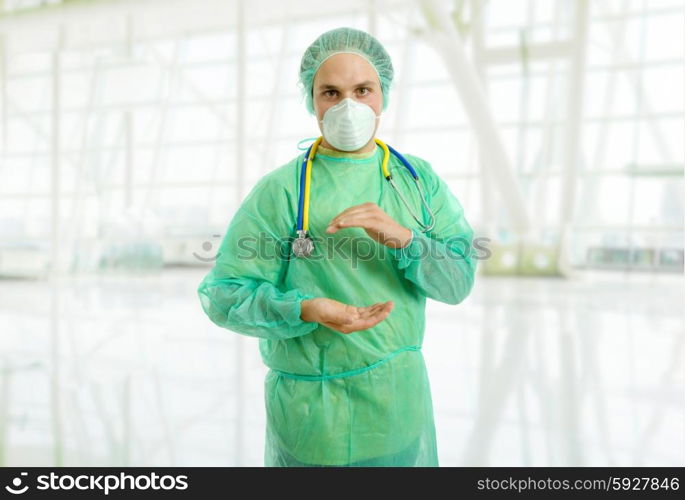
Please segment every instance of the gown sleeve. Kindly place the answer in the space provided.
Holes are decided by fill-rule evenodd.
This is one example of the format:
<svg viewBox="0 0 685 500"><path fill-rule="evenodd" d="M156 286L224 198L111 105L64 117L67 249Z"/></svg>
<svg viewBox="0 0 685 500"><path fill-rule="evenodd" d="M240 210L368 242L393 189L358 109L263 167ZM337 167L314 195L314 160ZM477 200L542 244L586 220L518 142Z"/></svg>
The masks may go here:
<svg viewBox="0 0 685 500"><path fill-rule="evenodd" d="M283 184L275 181L272 175L267 174L255 186L240 206L230 223L218 250L214 266L201 282L197 290L203 310L214 324L244 335L266 339L284 339L306 335L318 327L318 323L304 321L300 318L302 301L314 297L296 288L285 290L282 285L283 272L287 266L289 245L286 240L290 235L289 200Z"/></svg>
<svg viewBox="0 0 685 500"><path fill-rule="evenodd" d="M472 247L473 230L465 218L462 205L452 193L446 184L433 170L427 162L418 160L424 167L419 174L425 193L427 201L435 217L435 226L425 234L413 227L410 243L401 249L389 249L396 260L398 268L406 279L412 282L424 295L435 300L453 305L462 302L469 294L473 286L476 267L476 257ZM424 210L426 216L425 221L429 222L428 213Z"/></svg>

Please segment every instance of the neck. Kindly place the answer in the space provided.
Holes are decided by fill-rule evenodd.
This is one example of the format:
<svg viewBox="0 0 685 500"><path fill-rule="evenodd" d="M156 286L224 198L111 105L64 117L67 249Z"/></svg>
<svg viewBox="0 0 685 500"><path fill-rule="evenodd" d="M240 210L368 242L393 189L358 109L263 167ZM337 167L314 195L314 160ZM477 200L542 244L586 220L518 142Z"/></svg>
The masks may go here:
<svg viewBox="0 0 685 500"><path fill-rule="evenodd" d="M340 150L334 147L328 143L324 137L319 145L325 148L343 153L357 154L370 152L374 150L376 146L375 138L372 138L366 145L361 148L357 150L351 151L346 151Z"/></svg>

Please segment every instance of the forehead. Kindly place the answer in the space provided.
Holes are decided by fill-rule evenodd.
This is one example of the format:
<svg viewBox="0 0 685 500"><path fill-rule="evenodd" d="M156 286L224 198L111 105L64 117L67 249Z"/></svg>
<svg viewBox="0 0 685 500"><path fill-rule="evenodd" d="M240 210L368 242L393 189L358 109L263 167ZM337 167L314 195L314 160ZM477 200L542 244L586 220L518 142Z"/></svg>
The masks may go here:
<svg viewBox="0 0 685 500"><path fill-rule="evenodd" d="M315 87L330 86L353 86L365 82L378 84L378 76L373 66L363 57L357 54L345 53L340 53L332 56L325 60L318 69L313 82Z"/></svg>

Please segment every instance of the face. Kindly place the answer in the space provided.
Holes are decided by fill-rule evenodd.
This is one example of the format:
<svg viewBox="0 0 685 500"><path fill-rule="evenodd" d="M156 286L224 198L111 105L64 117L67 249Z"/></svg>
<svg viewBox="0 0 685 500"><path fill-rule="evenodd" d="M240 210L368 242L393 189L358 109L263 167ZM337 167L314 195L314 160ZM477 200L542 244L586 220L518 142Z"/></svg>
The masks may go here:
<svg viewBox="0 0 685 500"><path fill-rule="evenodd" d="M320 130L323 134L321 121L326 111L331 107L348 97L371 107L377 116L381 114L383 99L380 83L376 72L371 64L365 59L359 55L347 53L341 53L330 57L319 67L313 82L313 102ZM355 152L364 152L372 150L375 146L375 129L374 134L367 144ZM336 149L323 138L321 145L330 149ZM376 125L376 130L380 122L378 118Z"/></svg>

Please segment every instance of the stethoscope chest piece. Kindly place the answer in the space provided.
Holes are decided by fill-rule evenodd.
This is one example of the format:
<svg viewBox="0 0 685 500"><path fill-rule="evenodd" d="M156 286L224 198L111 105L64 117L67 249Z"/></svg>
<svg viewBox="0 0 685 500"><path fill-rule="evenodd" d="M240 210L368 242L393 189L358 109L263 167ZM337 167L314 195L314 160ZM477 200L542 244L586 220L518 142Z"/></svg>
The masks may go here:
<svg viewBox="0 0 685 500"><path fill-rule="evenodd" d="M298 235L297 237L293 242L292 248L296 257L309 257L313 251L314 246L312 239L308 236L306 231L299 230L297 231Z"/></svg>

